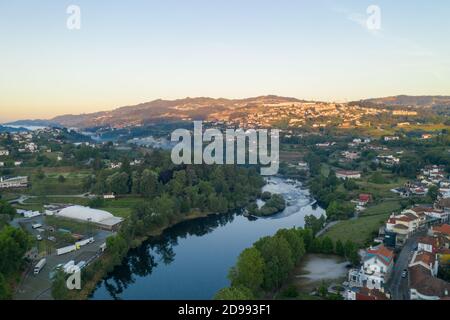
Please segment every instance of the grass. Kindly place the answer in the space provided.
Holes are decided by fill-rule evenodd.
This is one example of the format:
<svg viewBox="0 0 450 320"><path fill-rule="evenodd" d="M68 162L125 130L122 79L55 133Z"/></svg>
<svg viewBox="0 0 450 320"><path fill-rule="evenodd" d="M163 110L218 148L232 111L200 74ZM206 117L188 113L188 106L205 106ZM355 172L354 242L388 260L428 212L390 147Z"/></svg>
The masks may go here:
<svg viewBox="0 0 450 320"><path fill-rule="evenodd" d="M73 195L85 192L83 184L84 179L91 173L89 170L82 170L72 167L54 167L50 168L19 168L15 170L14 174L28 176L31 186L24 193L35 195ZM44 178L40 179L36 176L40 169L45 174ZM58 180L61 175L66 179L63 183Z"/></svg>
<svg viewBox="0 0 450 320"><path fill-rule="evenodd" d="M387 219L391 213L390 211L382 214L363 216L355 220L350 220L342 221L328 230L323 236L328 236L334 241L340 240L344 242L348 240L352 241L356 243L361 246L363 246L372 239L372 235L379 230L379 229Z"/></svg>
<svg viewBox="0 0 450 320"><path fill-rule="evenodd" d="M131 208L110 207L101 207L103 208L99 208L99 210L103 210L108 212L118 217L127 218L131 215L133 209Z"/></svg>
<svg viewBox="0 0 450 320"><path fill-rule="evenodd" d="M27 204L34 204L45 205L58 203L59 204L66 204L81 205L85 206L89 204L89 199L76 197L56 197L48 196L50 197L41 196L39 197L27 199L24 203Z"/></svg>
<svg viewBox="0 0 450 320"><path fill-rule="evenodd" d="M383 201L377 204L369 206L365 211L363 211L361 216L366 216L381 215L387 213L391 213L395 211L399 211L402 207L400 201L398 200L390 200L386 201Z"/></svg>
<svg viewBox="0 0 450 320"><path fill-rule="evenodd" d="M99 209L109 212L114 215L120 217L125 218L129 217L134 207L138 204L144 201L144 199L139 197L124 197L126 198L121 198L113 200L105 200L105 205Z"/></svg>

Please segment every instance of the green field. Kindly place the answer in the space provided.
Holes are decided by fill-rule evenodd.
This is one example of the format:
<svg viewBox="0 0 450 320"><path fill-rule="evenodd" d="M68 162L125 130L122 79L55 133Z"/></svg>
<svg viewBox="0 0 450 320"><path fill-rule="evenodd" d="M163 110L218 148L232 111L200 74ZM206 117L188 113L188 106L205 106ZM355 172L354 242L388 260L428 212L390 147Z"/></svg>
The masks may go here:
<svg viewBox="0 0 450 320"><path fill-rule="evenodd" d="M388 213L367 216L363 216L355 220L342 221L328 230L323 236L327 236L335 241L340 240L344 242L348 240L355 242L361 246L365 246L369 242L372 240L372 235L379 230L379 229L391 214L390 212L386 212Z"/></svg>
<svg viewBox="0 0 450 320"><path fill-rule="evenodd" d="M368 216L379 215L387 213L397 212L401 210L401 206L400 201L396 200L386 200L374 205L369 206L366 210L362 212L361 216Z"/></svg>
<svg viewBox="0 0 450 320"><path fill-rule="evenodd" d="M136 205L144 201L144 199L139 197L128 197L124 198L121 198L113 200L106 200L104 206L99 209L109 212L114 215L119 217L126 218L130 215Z"/></svg>

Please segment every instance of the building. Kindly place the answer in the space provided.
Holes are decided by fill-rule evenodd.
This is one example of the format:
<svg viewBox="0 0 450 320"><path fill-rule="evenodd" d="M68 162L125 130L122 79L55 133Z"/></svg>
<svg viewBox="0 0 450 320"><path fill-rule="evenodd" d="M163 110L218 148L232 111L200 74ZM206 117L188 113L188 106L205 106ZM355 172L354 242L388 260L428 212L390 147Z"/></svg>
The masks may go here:
<svg viewBox="0 0 450 320"><path fill-rule="evenodd" d="M372 195L370 194L360 194L359 196L358 203L360 206L364 206L371 202L372 202Z"/></svg>
<svg viewBox="0 0 450 320"><path fill-rule="evenodd" d="M438 272L439 264L435 254L429 252L417 250L414 254L409 265L409 267L413 267L419 265L423 267L428 269L433 277L436 277Z"/></svg>
<svg viewBox="0 0 450 320"><path fill-rule="evenodd" d="M396 234L395 241L396 239L395 245L396 247L403 246L409 237L420 228L421 224L421 218L410 212L404 211L405 212L399 215L392 214L388 220L386 224L386 231L392 233Z"/></svg>
<svg viewBox="0 0 450 320"><path fill-rule="evenodd" d="M0 177L0 189L19 188L26 188L28 185L28 177L26 176L18 176L20 177L6 178Z"/></svg>
<svg viewBox="0 0 450 320"><path fill-rule="evenodd" d="M360 179L361 177L361 173L357 171L342 170L338 170L337 172L336 170L336 176L337 178L345 180L350 179Z"/></svg>
<svg viewBox="0 0 450 320"><path fill-rule="evenodd" d="M103 195L103 199L115 199L116 197L114 193L109 193L111 194L105 194Z"/></svg>
<svg viewBox="0 0 450 320"><path fill-rule="evenodd" d="M433 277L432 272L427 268L420 264L417 264L409 268L410 300L435 300L450 299L450 284L443 280Z"/></svg>
<svg viewBox="0 0 450 320"><path fill-rule="evenodd" d="M93 223L103 229L110 230L114 230L118 228L123 221L123 218L113 216L113 215L108 212L87 207L79 206L70 206L59 211L56 216L64 218Z"/></svg>
<svg viewBox="0 0 450 320"><path fill-rule="evenodd" d="M385 136L384 139L384 141L388 142L391 141L395 141L400 140L400 137L396 136Z"/></svg>
<svg viewBox="0 0 450 320"><path fill-rule="evenodd" d="M450 240L450 225L446 224L438 226L433 226L430 231L431 231L431 234L435 236L441 236Z"/></svg>
<svg viewBox="0 0 450 320"><path fill-rule="evenodd" d="M389 297L384 293L379 290L374 289L370 289L363 287L361 288L355 287L349 289L346 293L346 300L363 301L387 300L389 300Z"/></svg>
<svg viewBox="0 0 450 320"><path fill-rule="evenodd" d="M0 149L0 156L9 156L9 154L10 154L8 150L2 149Z"/></svg>
<svg viewBox="0 0 450 320"><path fill-rule="evenodd" d="M418 250L430 253L436 253L438 248L440 247L439 244L439 239L436 237L425 236L427 237L422 237L418 238L417 242L418 244Z"/></svg>
<svg viewBox="0 0 450 320"><path fill-rule="evenodd" d="M388 281L394 266L394 252L383 245L379 245L379 246L368 249L360 269L353 269L349 271L349 282L351 287L362 287L384 291L384 284Z"/></svg>

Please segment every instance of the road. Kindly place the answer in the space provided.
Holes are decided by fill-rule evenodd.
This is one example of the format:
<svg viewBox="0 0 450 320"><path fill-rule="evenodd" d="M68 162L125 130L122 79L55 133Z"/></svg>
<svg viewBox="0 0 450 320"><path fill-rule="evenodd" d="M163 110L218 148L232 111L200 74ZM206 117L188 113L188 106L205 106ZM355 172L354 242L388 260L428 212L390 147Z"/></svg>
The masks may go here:
<svg viewBox="0 0 450 320"><path fill-rule="evenodd" d="M402 274L403 270L408 269L408 265L414 251L417 245L417 238L424 234L418 233L409 238L400 253L394 266L393 272L389 281L387 285L391 293L393 300L410 300L409 283L408 277L402 279Z"/></svg>

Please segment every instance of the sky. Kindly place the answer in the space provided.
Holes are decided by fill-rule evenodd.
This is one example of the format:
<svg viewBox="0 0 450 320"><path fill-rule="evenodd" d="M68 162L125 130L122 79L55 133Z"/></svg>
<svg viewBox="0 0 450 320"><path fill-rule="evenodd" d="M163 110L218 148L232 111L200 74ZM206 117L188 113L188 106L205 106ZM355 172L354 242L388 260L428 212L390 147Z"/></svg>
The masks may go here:
<svg viewBox="0 0 450 320"><path fill-rule="evenodd" d="M354 0L140 0L119 1L93 0L39 0L0 0L0 122L22 119L50 118L57 115L87 113L155 100L202 96L232 98L241 98L270 94L322 101L347 101L400 94L421 95L450 95L450 2L446 0L423 1L417 0L376 1ZM80 8L80 29L67 29L67 20L75 17L66 10L71 4ZM367 8L373 5L379 8L380 18Z"/></svg>

